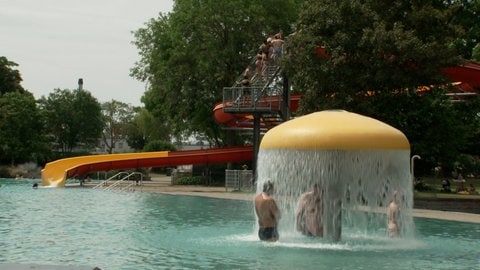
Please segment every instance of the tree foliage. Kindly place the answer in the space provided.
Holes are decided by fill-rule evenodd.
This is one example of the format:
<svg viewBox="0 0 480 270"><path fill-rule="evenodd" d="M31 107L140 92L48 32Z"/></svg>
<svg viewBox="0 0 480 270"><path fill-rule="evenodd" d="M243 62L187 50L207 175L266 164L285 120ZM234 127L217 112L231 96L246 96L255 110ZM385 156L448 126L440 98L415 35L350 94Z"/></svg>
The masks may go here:
<svg viewBox="0 0 480 270"><path fill-rule="evenodd" d="M116 143L120 140L128 138L128 125L133 119L135 115L135 108L132 106L122 102L114 100L104 103L100 106L102 107L103 121L105 125L102 134L102 140L106 147L109 154L112 153Z"/></svg>
<svg viewBox="0 0 480 270"><path fill-rule="evenodd" d="M171 143L169 141L157 140L152 140L146 144L143 150L144 152L161 151L175 151L177 150L175 146Z"/></svg>
<svg viewBox="0 0 480 270"><path fill-rule="evenodd" d="M307 1L306 7L300 15L297 31L288 39L291 52L286 58L284 66L295 86L295 91L305 93L305 97L302 101L303 112L322 109L337 108L349 109L356 106L356 100L374 92L386 92L401 91L410 94L419 86L443 83L445 78L439 73L440 68L458 63L459 59L455 51L447 47L448 42L455 38L456 28L448 24L448 13L446 8L436 6L434 1L413 2L409 1L341 1Z"/></svg>
<svg viewBox="0 0 480 270"><path fill-rule="evenodd" d="M52 141L54 141L56 149L63 153L71 152L76 146L90 147L98 144L98 141L101 136L104 124L101 112L101 106L97 100L87 90L64 90L56 89L46 97L42 97L39 101L40 108L45 118L47 131L52 137Z"/></svg>
<svg viewBox="0 0 480 270"><path fill-rule="evenodd" d="M0 96L10 92L18 92L22 93L25 91L21 84L22 79L20 73L16 68L18 65L17 63L10 61L4 56L0 56Z"/></svg>
<svg viewBox="0 0 480 270"><path fill-rule="evenodd" d="M472 60L479 62L480 62L480 43L478 43L473 49L472 56Z"/></svg>
<svg viewBox="0 0 480 270"><path fill-rule="evenodd" d="M211 116L214 104L221 101L223 88L232 85L254 55L255 51L267 35L283 30L288 32L296 16L297 1L271 1L240 0L226 1L200 1L182 0L176 1L172 12L167 15L162 15L148 22L145 27L135 31L135 44L140 52L141 59L132 70L132 75L138 79L148 81L149 88L142 99L147 109L159 120L166 123L176 136L196 132L204 134L216 145L225 144L225 134Z"/></svg>
<svg viewBox="0 0 480 270"><path fill-rule="evenodd" d="M20 73L16 68L19 65L2 56L0 60L0 153L1 161L10 163L14 165L18 162L32 161L43 162L49 154L49 150L46 146L41 119L33 95L21 86L22 79Z"/></svg>
<svg viewBox="0 0 480 270"><path fill-rule="evenodd" d="M46 153L41 154L45 149L44 144L43 131L38 110L36 106L35 100L32 94L27 92L21 93L17 91L5 93L0 99L0 155L4 161L7 161L14 165L18 162L35 161L41 160Z"/></svg>
<svg viewBox="0 0 480 270"><path fill-rule="evenodd" d="M474 48L480 44L480 0L450 0L445 2L448 7L452 15L451 23L456 25L460 28L461 34L457 39L452 42L453 45L465 59L475 59L474 54L475 53ZM480 61L478 57L476 60Z"/></svg>
<svg viewBox="0 0 480 270"><path fill-rule="evenodd" d="M300 112L305 113L328 109L343 109L371 116L387 123L403 131L411 141L412 153L421 154L423 162L431 168L437 164L451 164L460 151L478 128L478 117L471 110L467 113L463 108L466 104L453 104L443 95L448 89L447 85L448 79L440 72L441 68L456 65L462 61L456 46L450 46L464 36L463 27L456 23L452 5L440 0L420 1L350 1L346 0L332 1L306 1L305 8L299 16L296 32L288 38L289 49L290 53L284 58L283 67L292 79L295 91L304 94L301 103ZM432 89L422 96L417 95L417 90L426 86Z"/></svg>
<svg viewBox="0 0 480 270"><path fill-rule="evenodd" d="M418 166L418 170L423 168L423 173L428 173L433 166L441 165L446 169L455 162L460 153L478 154L478 143L480 122L477 113L480 99L454 103L445 95L443 89L436 89L422 95L386 94L376 95L364 102L364 107L357 110L359 113L373 117L385 122L402 131L410 141L412 153L420 155L422 159L419 163L424 166Z"/></svg>
<svg viewBox="0 0 480 270"><path fill-rule="evenodd" d="M137 150L142 150L148 142L155 140L168 141L171 139L169 135L170 133L167 126L152 115L149 111L142 107L139 111L129 123L127 127L127 142L129 146Z"/></svg>

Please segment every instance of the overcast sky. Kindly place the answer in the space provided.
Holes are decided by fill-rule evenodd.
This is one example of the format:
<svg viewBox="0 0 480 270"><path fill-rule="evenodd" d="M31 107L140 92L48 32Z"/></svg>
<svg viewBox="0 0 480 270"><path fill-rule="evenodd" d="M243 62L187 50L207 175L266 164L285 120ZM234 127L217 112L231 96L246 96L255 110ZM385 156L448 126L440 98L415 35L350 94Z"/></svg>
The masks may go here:
<svg viewBox="0 0 480 270"><path fill-rule="evenodd" d="M129 70L139 58L137 48L130 43L134 40L132 32L142 27L152 18L157 18L159 13L166 13L172 10L174 0L84 0L80 1L70 0L0 0L0 56L4 56L17 64L23 80L22 85L25 89L33 93L36 99L49 94L56 88L65 89L77 89L78 79L83 78L83 89L90 91L99 102L109 101L113 99L137 106L144 105L139 101L145 90L145 84L130 77Z"/></svg>

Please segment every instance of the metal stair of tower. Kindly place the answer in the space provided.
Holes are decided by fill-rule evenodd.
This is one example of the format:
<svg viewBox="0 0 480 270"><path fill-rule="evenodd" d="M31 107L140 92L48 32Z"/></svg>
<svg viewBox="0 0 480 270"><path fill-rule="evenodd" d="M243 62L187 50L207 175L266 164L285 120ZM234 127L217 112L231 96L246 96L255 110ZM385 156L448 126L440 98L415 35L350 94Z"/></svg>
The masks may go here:
<svg viewBox="0 0 480 270"><path fill-rule="evenodd" d="M270 60L264 67L261 73L251 77L249 86L244 86L238 81L231 87L225 87L223 93L223 110L225 113L240 114L253 114L260 115L261 121L263 126L268 129L277 125L283 121L281 116L283 97L283 80L281 76L281 69L274 61ZM250 67L254 67L255 59L250 63Z"/></svg>

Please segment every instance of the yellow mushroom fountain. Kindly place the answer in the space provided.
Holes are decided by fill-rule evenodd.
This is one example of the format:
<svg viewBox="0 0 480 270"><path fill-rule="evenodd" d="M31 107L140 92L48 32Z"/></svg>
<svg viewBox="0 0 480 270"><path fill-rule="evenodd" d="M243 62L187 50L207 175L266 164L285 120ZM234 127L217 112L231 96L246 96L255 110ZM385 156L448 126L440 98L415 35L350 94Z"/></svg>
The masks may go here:
<svg viewBox="0 0 480 270"><path fill-rule="evenodd" d="M323 237L328 240L339 241L342 237L342 227L348 228L349 236L366 233L380 235L386 234L385 208L391 200L393 191L398 191L401 209L402 236L412 235L413 229L412 207L413 201L412 186L409 167L410 145L405 135L398 130L384 123L372 118L341 110L328 110L302 116L284 123L270 130L264 136L259 147L257 178L257 191L261 190L264 182L269 179L275 183L275 197L283 213L279 227L281 238L298 237L295 227L295 210L301 194L312 189L313 184L318 184L323 191Z"/></svg>

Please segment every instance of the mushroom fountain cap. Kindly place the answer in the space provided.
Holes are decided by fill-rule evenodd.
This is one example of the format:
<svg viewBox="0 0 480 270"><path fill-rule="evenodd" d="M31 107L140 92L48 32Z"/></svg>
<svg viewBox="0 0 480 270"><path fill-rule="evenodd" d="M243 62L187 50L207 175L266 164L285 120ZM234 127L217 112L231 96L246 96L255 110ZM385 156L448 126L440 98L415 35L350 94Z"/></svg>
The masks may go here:
<svg viewBox="0 0 480 270"><path fill-rule="evenodd" d="M283 123L273 128L266 133L263 138L260 145L260 149L314 149L373 150L377 149L406 150L410 150L410 145L407 138L401 131L375 119L342 110L326 110L305 115Z"/></svg>

